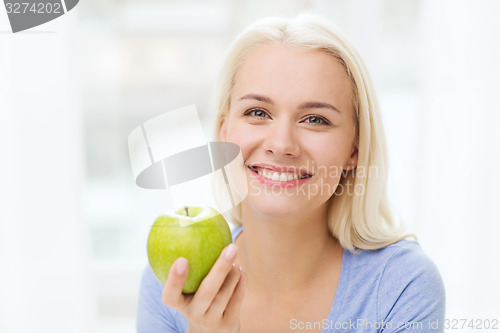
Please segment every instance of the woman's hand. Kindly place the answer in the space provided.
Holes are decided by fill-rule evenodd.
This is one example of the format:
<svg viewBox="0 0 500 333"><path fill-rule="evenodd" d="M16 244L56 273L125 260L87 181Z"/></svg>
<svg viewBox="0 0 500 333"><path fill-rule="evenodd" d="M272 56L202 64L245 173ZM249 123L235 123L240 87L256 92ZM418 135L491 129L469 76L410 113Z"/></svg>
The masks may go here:
<svg viewBox="0 0 500 333"><path fill-rule="evenodd" d="M179 311L187 318L189 326L188 332L192 333L219 332L235 333L239 332L239 315L241 303L244 295L246 283L246 273L234 261L237 255L237 248L235 244L230 244L223 251L208 274L203 280L195 294L191 295L182 295L182 289L188 273L188 261L184 258L178 258L173 264L164 287L162 295L162 300L164 304Z"/></svg>

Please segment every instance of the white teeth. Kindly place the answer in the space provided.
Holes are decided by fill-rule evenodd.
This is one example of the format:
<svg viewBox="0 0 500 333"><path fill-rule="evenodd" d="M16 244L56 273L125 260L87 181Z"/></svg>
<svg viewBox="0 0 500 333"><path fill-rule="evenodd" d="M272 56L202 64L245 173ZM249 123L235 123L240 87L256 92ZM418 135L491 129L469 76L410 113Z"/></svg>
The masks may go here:
<svg viewBox="0 0 500 333"><path fill-rule="evenodd" d="M269 170L265 169L263 170L259 170L259 173L264 177L270 179L272 179L273 172Z"/></svg>
<svg viewBox="0 0 500 333"><path fill-rule="evenodd" d="M275 181L287 181L296 180L300 177L295 173L291 173L285 172L281 173L277 172L267 169L258 169L257 171L259 175L260 175L265 178Z"/></svg>

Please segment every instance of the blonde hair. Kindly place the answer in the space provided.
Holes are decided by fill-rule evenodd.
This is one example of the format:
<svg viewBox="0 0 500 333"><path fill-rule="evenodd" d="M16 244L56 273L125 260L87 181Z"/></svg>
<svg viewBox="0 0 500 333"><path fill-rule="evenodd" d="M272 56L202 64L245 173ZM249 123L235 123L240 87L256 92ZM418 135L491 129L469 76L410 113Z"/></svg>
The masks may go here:
<svg viewBox="0 0 500 333"><path fill-rule="evenodd" d="M236 73L248 54L258 45L274 43L279 43L305 50L320 50L333 56L344 66L351 83L353 95L355 134L354 144L358 151L358 164L356 168L342 175L335 194L329 200L328 224L331 234L338 239L342 247L352 252L360 250L379 249L410 236L417 237L412 234L404 234L404 225L396 223L391 213L386 195L387 177L387 161L385 136L378 105L369 74L360 56L342 35L326 21L320 17L308 15L302 15L293 19L269 18L258 21L241 33L231 45L222 68L214 101L217 114L215 140L220 141L219 134L223 121L229 112L231 95ZM241 225L241 203L229 212L233 223ZM364 188L362 194L340 193L346 184L354 184L354 188Z"/></svg>

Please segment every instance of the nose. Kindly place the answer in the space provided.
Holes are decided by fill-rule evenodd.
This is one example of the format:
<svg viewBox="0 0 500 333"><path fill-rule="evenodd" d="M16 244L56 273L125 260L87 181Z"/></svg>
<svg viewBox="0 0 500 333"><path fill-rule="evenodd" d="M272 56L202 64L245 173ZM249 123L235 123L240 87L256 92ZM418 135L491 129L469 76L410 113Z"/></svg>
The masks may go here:
<svg viewBox="0 0 500 333"><path fill-rule="evenodd" d="M299 156L301 151L299 142L296 130L293 124L283 121L273 126L271 126L264 144L265 149L267 154L273 154L279 157L294 157Z"/></svg>

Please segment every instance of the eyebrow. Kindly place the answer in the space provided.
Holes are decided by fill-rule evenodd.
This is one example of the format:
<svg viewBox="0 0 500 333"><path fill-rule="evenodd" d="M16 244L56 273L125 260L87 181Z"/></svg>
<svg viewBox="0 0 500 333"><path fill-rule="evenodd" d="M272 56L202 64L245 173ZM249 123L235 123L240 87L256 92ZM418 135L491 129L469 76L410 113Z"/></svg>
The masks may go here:
<svg viewBox="0 0 500 333"><path fill-rule="evenodd" d="M334 106L330 104L322 102L305 102L305 103L300 104L299 109L323 108L331 109L337 113L341 114L340 110ZM239 100L244 100L248 99L251 100L255 100L266 103L274 106L274 102L268 97L260 95L254 94L247 94L240 98Z"/></svg>

